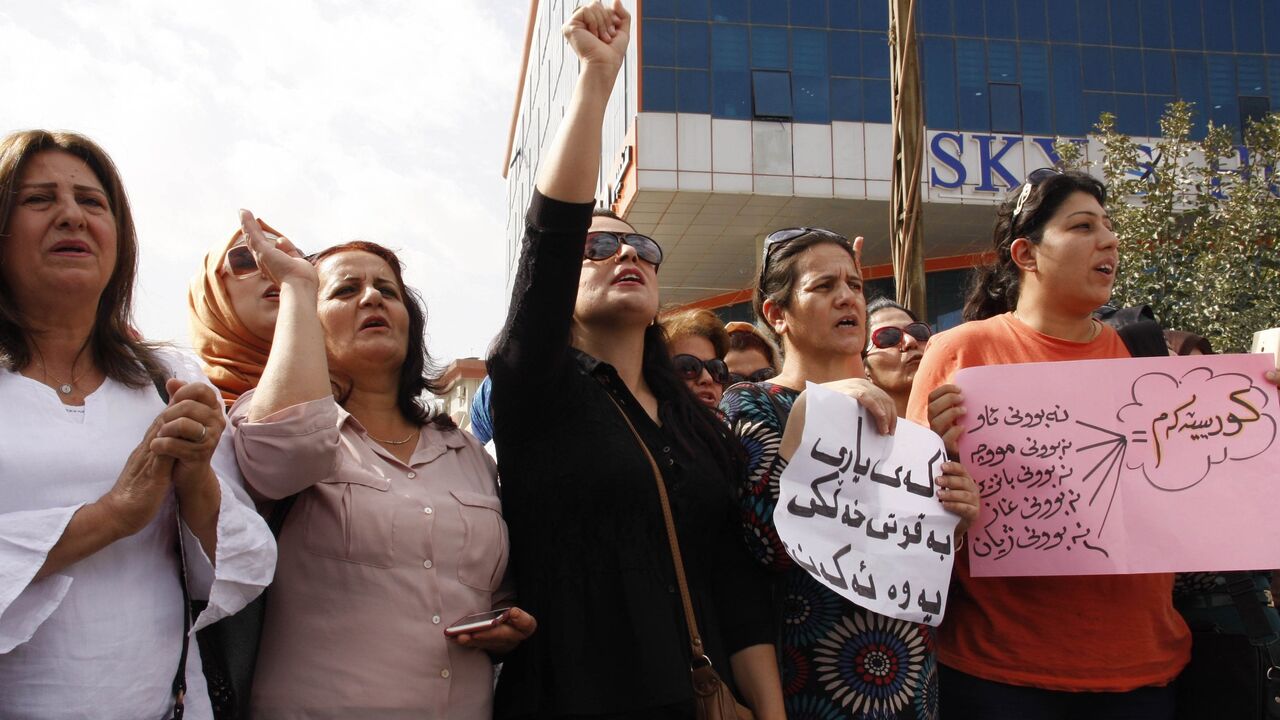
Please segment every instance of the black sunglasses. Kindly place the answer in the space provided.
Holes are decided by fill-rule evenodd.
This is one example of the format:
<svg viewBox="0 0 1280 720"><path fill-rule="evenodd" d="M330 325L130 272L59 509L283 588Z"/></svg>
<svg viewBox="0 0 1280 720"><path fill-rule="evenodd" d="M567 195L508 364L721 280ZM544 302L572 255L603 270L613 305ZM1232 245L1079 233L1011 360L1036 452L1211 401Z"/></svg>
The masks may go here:
<svg viewBox="0 0 1280 720"><path fill-rule="evenodd" d="M1025 180L1017 202L1011 216L1011 221L1015 221L1023 209L1026 201L1030 193L1033 188L1051 177L1062 174L1061 171L1054 168L1044 167L1034 170L1028 174Z"/></svg>
<svg viewBox="0 0 1280 720"><path fill-rule="evenodd" d="M727 384L730 378L729 371L724 361L718 358L709 359L704 361L692 355L686 354L679 354L672 357L672 362L678 374L685 380L695 380L699 378L704 367L709 374L712 380L722 385Z"/></svg>
<svg viewBox="0 0 1280 720"><path fill-rule="evenodd" d="M604 231L588 232L584 249L584 257L593 261L602 261L613 257L619 253L623 244L629 245L635 249L639 258L657 267L663 261L663 252L659 244L649 236L633 233L622 234Z"/></svg>
<svg viewBox="0 0 1280 720"><path fill-rule="evenodd" d="M895 347L901 342L905 334L910 336L922 344L928 341L933 333L929 325L921 322L913 322L904 327L886 326L878 328L871 333L870 340L870 345L880 349L885 349Z"/></svg>
<svg viewBox="0 0 1280 720"><path fill-rule="evenodd" d="M772 367L764 367L748 375L743 375L736 373L729 373L730 384L735 384L741 382L747 382L756 383L765 381L771 379L778 374Z"/></svg>
<svg viewBox="0 0 1280 720"><path fill-rule="evenodd" d="M832 239L847 247L852 251L852 244L845 236L823 228L798 227L779 229L769 234L764 241L760 273L757 285L761 287L773 253L794 240L811 234Z"/></svg>

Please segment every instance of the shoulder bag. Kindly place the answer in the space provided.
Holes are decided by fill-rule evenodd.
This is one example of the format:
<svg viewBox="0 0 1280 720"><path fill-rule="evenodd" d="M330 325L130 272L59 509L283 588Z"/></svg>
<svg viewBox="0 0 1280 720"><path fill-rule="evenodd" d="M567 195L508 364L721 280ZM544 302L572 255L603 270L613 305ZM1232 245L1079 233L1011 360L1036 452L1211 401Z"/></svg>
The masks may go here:
<svg viewBox="0 0 1280 720"><path fill-rule="evenodd" d="M754 716L749 710L738 703L729 687L721 680L705 651L697 625L686 578L676 530L664 481L659 466L622 407L606 388L605 393L614 404L648 460L655 479L665 524L676 577L681 597L691 651L691 675L697 720L752 720Z"/></svg>

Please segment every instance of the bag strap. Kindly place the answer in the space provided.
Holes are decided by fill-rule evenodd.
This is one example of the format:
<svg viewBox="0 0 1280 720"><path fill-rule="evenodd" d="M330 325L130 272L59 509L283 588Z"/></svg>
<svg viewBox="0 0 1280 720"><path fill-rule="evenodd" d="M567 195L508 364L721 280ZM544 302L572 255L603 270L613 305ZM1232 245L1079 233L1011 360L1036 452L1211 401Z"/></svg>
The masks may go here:
<svg viewBox="0 0 1280 720"><path fill-rule="evenodd" d="M175 702L172 716L173 720L182 720L185 714L186 670L190 641L191 619L190 613L191 601L187 584L187 565L182 537L183 531L180 514L175 512L177 527L175 550L179 561L180 583L183 599L183 639L178 666L172 686ZM167 406L170 399L166 386L166 378L159 375L152 375L152 381L162 402Z"/></svg>
<svg viewBox="0 0 1280 720"><path fill-rule="evenodd" d="M707 655L698 629L685 573L684 566L666 487L659 465L624 410L606 387L605 394L618 410L627 426L635 438L649 463L655 479L665 524L675 572L683 607L692 655L691 666L698 667L701 659L701 666L710 666L711 662Z"/></svg>

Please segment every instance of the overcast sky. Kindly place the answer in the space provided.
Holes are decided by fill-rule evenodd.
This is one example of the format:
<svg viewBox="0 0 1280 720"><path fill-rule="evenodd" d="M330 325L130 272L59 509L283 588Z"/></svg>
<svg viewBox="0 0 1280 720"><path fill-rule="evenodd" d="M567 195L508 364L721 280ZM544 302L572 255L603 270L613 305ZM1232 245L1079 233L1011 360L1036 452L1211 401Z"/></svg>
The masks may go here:
<svg viewBox="0 0 1280 720"><path fill-rule="evenodd" d="M237 225L236 208L248 207L308 251L353 238L371 239L401 251L409 281L427 299L429 348L440 360L483 355L505 314L505 184L500 174L529 4L512 0L287 0L190 3L165 0L0 3L0 134L27 128L70 129L99 141L120 167L134 210L142 248L137 320L145 336L187 344L186 286L210 245L229 237Z"/></svg>

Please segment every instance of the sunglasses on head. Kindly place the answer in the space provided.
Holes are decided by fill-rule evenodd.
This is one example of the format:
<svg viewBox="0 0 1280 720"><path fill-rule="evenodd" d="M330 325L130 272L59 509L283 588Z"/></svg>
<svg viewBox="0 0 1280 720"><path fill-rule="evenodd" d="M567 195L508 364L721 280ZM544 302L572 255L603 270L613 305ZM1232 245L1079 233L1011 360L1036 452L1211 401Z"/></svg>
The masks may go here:
<svg viewBox="0 0 1280 720"><path fill-rule="evenodd" d="M663 261L663 252L659 244L650 237L635 233L618 233L603 231L587 233L584 251L584 258L594 261L602 261L613 257L620 253L623 244L628 245L635 249L639 258L657 267Z"/></svg>
<svg viewBox="0 0 1280 720"><path fill-rule="evenodd" d="M748 375L743 375L736 373L729 373L730 384L735 384L741 382L747 382L756 383L765 381L771 379L777 375L776 371L770 367L764 367Z"/></svg>
<svg viewBox="0 0 1280 720"><path fill-rule="evenodd" d="M1030 194L1033 188L1053 176L1063 174L1058 170L1053 168L1045 167L1034 170L1028 174L1025 180L1017 202L1012 213L1011 220L1016 220L1023 209L1026 201Z"/></svg>
<svg viewBox="0 0 1280 720"><path fill-rule="evenodd" d="M720 358L712 358L704 361L692 355L686 354L679 354L672 357L672 362L678 374L685 380L697 380L705 368L714 382L724 385L728 383L730 377L727 366Z"/></svg>
<svg viewBox="0 0 1280 720"><path fill-rule="evenodd" d="M814 235L832 239L852 250L852 243L844 236L824 228L798 227L779 229L769 234L764 241L760 275L761 285L773 254L793 240L810 235Z"/></svg>
<svg viewBox="0 0 1280 720"><path fill-rule="evenodd" d="M895 347L902 341L904 334L910 336L923 345L932 336L932 330L928 324L920 322L909 323L904 327L886 326L878 328L871 333L870 340L870 345L876 348L883 349Z"/></svg>

